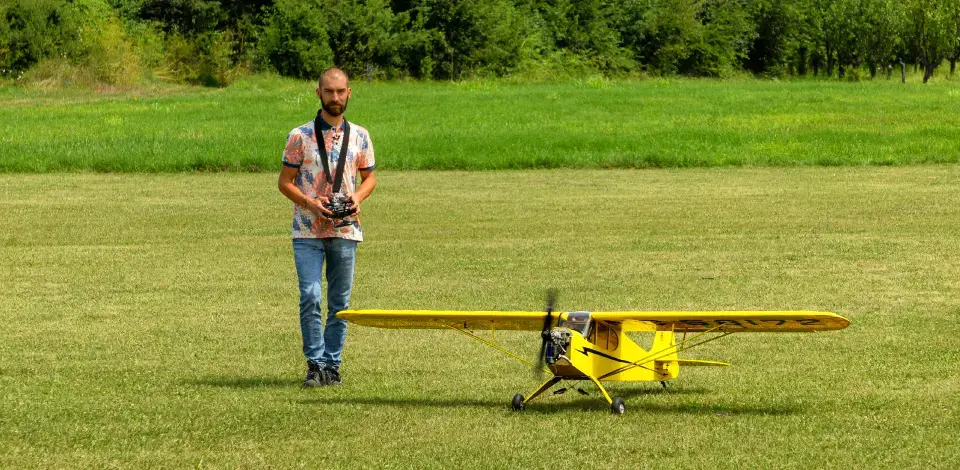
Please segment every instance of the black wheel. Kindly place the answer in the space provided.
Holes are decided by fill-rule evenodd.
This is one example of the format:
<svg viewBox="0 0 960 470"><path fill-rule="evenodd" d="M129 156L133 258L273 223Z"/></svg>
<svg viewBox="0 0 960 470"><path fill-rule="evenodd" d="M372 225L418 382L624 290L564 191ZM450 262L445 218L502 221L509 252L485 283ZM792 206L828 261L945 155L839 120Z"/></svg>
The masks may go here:
<svg viewBox="0 0 960 470"><path fill-rule="evenodd" d="M512 409L519 411L525 409L524 396L521 394L516 394L512 400Z"/></svg>
<svg viewBox="0 0 960 470"><path fill-rule="evenodd" d="M625 403L623 399L619 397L615 397L612 401L611 409L612 413L617 414L625 414Z"/></svg>
<svg viewBox="0 0 960 470"><path fill-rule="evenodd" d="M664 389L668 388L668 383L665 381L661 381L660 383Z"/></svg>

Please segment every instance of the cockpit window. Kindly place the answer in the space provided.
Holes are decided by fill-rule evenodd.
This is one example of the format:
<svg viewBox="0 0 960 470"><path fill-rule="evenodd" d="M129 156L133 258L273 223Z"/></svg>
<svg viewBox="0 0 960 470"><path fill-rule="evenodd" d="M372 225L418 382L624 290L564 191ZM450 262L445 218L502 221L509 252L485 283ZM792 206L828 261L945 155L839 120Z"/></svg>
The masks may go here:
<svg viewBox="0 0 960 470"><path fill-rule="evenodd" d="M590 312L568 312L566 320L561 322L560 326L579 332L582 336L586 337L589 336L591 323L590 318Z"/></svg>
<svg viewBox="0 0 960 470"><path fill-rule="evenodd" d="M617 331L609 324L603 321L597 321L587 340L596 345L608 350L612 351L617 349L619 345L619 340Z"/></svg>

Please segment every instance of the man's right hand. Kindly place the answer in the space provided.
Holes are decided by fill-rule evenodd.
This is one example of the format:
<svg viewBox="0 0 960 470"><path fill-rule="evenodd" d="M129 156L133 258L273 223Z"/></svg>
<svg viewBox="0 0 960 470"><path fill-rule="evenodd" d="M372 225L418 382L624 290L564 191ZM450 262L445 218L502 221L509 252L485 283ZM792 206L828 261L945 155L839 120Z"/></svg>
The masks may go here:
<svg viewBox="0 0 960 470"><path fill-rule="evenodd" d="M329 199L320 195L317 199L307 199L307 203L306 208L312 212L315 216L325 219L329 219L332 214L333 213L324 206L329 203Z"/></svg>

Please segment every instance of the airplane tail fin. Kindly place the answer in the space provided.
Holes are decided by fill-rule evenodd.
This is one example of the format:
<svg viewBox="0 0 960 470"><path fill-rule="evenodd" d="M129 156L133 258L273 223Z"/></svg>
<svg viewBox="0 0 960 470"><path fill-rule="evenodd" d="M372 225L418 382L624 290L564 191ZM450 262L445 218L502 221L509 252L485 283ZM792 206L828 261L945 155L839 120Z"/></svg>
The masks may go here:
<svg viewBox="0 0 960 470"><path fill-rule="evenodd" d="M717 361L690 359L679 359L677 351L660 358L655 361L656 369L661 371L667 380L677 377L679 373L680 366L697 366L702 367L706 366L721 367L731 366L729 363ZM673 332L657 332L654 343L654 349L675 347L677 343Z"/></svg>

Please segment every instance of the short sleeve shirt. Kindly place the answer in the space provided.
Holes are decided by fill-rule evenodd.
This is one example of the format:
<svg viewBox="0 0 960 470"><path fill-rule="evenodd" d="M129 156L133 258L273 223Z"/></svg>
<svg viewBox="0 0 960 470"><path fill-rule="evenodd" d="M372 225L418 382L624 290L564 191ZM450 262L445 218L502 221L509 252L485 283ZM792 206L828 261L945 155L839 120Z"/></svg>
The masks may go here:
<svg viewBox="0 0 960 470"><path fill-rule="evenodd" d="M282 164L299 170L294 181L303 194L311 199L323 196L330 198L332 194L332 182L327 179L321 159L322 157L314 129L315 122L311 121L294 129L289 133L283 155ZM363 238L359 215L351 216L342 219L330 220L318 217L308 210L294 203L292 230L292 238L341 238L361 242ZM357 188L357 172L373 170L375 165L374 150L372 142L366 129L351 122L341 192L351 196ZM319 119L323 140L328 158L330 171L334 178L343 142L343 123L337 128L333 128L324 121Z"/></svg>

